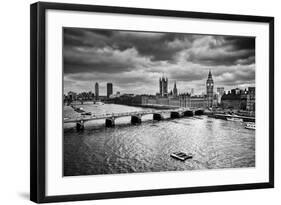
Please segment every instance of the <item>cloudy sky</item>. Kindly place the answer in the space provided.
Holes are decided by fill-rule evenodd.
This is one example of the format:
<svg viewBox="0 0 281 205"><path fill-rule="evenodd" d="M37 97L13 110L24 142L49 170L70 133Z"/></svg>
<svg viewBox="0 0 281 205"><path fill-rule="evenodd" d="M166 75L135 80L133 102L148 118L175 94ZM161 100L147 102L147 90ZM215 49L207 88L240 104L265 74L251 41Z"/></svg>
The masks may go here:
<svg viewBox="0 0 281 205"><path fill-rule="evenodd" d="M215 85L215 89L222 86L227 90L235 87L244 88L255 85L255 38L248 37L223 36L165 33L121 31L75 28L64 28L63 41L64 89L64 93L71 91L79 92L84 91L94 91L94 83L98 82L100 86L100 95L106 95L106 82L112 82L113 86L114 92L142 94L154 94L159 91L159 79L163 74L169 78L169 90L172 89L174 82L177 82L177 86L180 93L189 92L192 87L196 93L200 94L205 91L205 85L209 69L212 72Z"/></svg>

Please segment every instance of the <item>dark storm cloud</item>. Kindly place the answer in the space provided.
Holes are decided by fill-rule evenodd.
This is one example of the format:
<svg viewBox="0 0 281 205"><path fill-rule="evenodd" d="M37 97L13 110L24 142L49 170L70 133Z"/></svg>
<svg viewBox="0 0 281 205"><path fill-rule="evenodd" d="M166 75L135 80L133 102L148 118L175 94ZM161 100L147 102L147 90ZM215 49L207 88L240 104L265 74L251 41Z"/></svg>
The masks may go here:
<svg viewBox="0 0 281 205"><path fill-rule="evenodd" d="M187 60L192 62L201 64L209 66L226 65L239 65L237 64L245 65L249 65L255 62L255 38L251 37L240 37L218 36L206 36L200 40L195 45L187 54Z"/></svg>
<svg viewBox="0 0 281 205"><path fill-rule="evenodd" d="M151 35L147 34L142 34L140 33L136 35L132 35L132 33L129 33L125 35L120 35L115 39L120 43L116 43L116 47L122 50L134 47L140 54L151 58L152 61L162 61L160 60L168 61L172 60L175 55L185 47L183 46L190 46L187 44L183 44L179 46L171 46L171 43L175 41L176 39L180 39L183 37L182 36L175 34L169 34L167 33L163 34L159 34L155 33Z"/></svg>
<svg viewBox="0 0 281 205"><path fill-rule="evenodd" d="M86 52L77 50L73 51L69 50L64 53L64 59L65 57L64 63L65 73L86 73L93 72L114 73L118 72L117 73L126 71L130 70L131 67L134 66L131 61L118 59L117 57L112 55L108 52L104 52L100 54L99 53L94 51L90 51Z"/></svg>
<svg viewBox="0 0 281 205"><path fill-rule="evenodd" d="M253 37L240 37L226 36L225 39L228 44L232 44L233 49L236 50L240 50L244 49L249 50L254 50L255 48L255 38Z"/></svg>
<svg viewBox="0 0 281 205"><path fill-rule="evenodd" d="M94 48L98 49L106 47L121 51L134 48L141 55L149 58L153 61L158 61L162 60L167 61L172 60L177 53L183 49L190 46L189 40L191 40L195 37L191 36L193 35L185 36L179 34L165 33L132 32L104 30L88 29L78 29L64 28L64 40L65 50L72 49L76 47L82 46L86 48ZM66 63L73 56L66 56L65 59Z"/></svg>
<svg viewBox="0 0 281 205"><path fill-rule="evenodd" d="M223 36L186 34L142 32L120 31L93 29L71 28L64 28L63 43L63 61L66 86L85 88L85 82L92 81L113 82L115 86L124 91L130 88L138 87L138 91L147 90L154 86L153 92L158 91L158 79L164 73L171 81L178 81L192 85L204 84L209 70L211 69L214 77L217 84L224 85L232 85L253 83L255 79L255 38L251 37Z"/></svg>

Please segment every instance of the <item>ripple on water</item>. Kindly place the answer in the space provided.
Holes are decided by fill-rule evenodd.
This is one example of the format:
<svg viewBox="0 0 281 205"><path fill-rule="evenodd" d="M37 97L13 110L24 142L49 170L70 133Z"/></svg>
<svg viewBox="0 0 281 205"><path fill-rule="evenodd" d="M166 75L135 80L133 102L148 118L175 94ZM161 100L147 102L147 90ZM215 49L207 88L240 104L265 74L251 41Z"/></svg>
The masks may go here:
<svg viewBox="0 0 281 205"><path fill-rule="evenodd" d="M74 125L65 127L64 132L64 175L68 176L73 175L85 175L142 172L169 171L223 168L255 167L255 131L244 129L244 125L240 123L211 118L204 116L196 116L170 120L156 121L152 121L152 115L144 117L144 121L141 125L133 126L130 125L130 118L124 118L116 119L116 128L104 128L104 121L92 122L88 124L83 132L76 132ZM93 112L101 113L107 110L107 112L115 112L142 110L142 108L138 108L114 105L106 105L99 107L91 107L91 105L85 105L85 110ZM190 152L194 155L193 159L188 160L184 162L178 161L170 157L171 153L177 151ZM65 112L65 116L73 116L72 110L68 108Z"/></svg>

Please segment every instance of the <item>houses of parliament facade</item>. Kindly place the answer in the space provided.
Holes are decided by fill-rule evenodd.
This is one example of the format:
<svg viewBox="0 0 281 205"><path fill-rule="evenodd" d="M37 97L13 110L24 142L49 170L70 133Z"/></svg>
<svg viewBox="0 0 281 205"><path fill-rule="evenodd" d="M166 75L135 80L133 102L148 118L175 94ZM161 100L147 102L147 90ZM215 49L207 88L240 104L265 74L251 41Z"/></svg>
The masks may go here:
<svg viewBox="0 0 281 205"><path fill-rule="evenodd" d="M142 104L157 104L174 106L187 107L197 107L203 108L215 106L217 103L216 97L214 94L214 83L211 72L210 70L209 72L206 83L206 95L202 95L198 96L194 95L191 95L191 93L179 94L177 89L176 82L174 82L174 87L169 93L168 88L168 83L169 81L167 77L162 76L159 80L159 93L157 93L155 97L144 98Z"/></svg>

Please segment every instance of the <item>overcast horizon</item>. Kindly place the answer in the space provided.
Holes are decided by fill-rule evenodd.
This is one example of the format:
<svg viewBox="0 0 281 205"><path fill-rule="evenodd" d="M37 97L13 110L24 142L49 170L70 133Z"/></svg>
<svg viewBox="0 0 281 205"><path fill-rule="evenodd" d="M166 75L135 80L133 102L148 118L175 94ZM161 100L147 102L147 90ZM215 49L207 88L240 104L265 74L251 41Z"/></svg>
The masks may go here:
<svg viewBox="0 0 281 205"><path fill-rule="evenodd" d="M100 95L106 95L106 83L112 82L114 94L118 91L122 93L147 94L151 94L155 95L159 90L159 78L164 76L169 78L169 92L173 87L176 81L179 93L184 93L189 92L192 87L196 95L206 91L205 85L209 70L211 70L213 76L215 87L215 93L217 87L223 87L227 90L238 87L244 89L250 86L255 86L255 37L249 37L189 34L127 31L77 28L64 28L63 33L63 38L64 93L71 91L77 92L90 91L94 92L94 85L98 81L100 89Z"/></svg>

